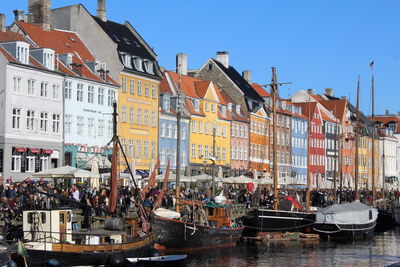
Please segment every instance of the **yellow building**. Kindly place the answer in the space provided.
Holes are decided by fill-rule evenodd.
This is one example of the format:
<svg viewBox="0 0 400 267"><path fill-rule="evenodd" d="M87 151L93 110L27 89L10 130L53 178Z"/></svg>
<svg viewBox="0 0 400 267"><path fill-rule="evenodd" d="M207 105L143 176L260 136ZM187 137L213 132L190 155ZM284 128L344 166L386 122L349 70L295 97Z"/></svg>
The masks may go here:
<svg viewBox="0 0 400 267"><path fill-rule="evenodd" d="M227 107L227 104L223 98L217 86L213 82L197 79L186 75L182 75L179 84L179 75L173 72L167 72L168 76L178 89L180 86L184 104L184 110L191 119L190 127L189 160L192 175L210 171L210 167L213 163L222 168L214 169L215 173L220 172L227 173L230 166L230 142L231 132L230 134L231 115Z"/></svg>

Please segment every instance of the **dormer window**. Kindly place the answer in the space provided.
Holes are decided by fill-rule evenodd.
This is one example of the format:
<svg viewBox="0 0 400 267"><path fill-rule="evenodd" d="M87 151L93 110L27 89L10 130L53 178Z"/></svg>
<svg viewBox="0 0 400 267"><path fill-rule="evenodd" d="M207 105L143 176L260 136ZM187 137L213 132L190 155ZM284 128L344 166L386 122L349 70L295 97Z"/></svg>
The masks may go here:
<svg viewBox="0 0 400 267"><path fill-rule="evenodd" d="M166 112L170 112L170 99L168 95L164 95L163 98L163 108Z"/></svg>
<svg viewBox="0 0 400 267"><path fill-rule="evenodd" d="M122 54L123 62L125 67L128 68L132 68L131 60L131 56L127 54Z"/></svg>
<svg viewBox="0 0 400 267"><path fill-rule="evenodd" d="M135 69L139 71L143 71L142 60L142 59L138 57L134 57L133 60Z"/></svg>
<svg viewBox="0 0 400 267"><path fill-rule="evenodd" d="M396 125L397 127L396 123L392 122L393 123L389 123L389 125L388 125L390 130L393 132L396 132Z"/></svg>
<svg viewBox="0 0 400 267"><path fill-rule="evenodd" d="M200 112L200 101L197 99L195 99L194 102L194 106L195 112Z"/></svg>
<svg viewBox="0 0 400 267"><path fill-rule="evenodd" d="M29 62L29 44L20 42L17 42L16 58L22 63L24 64L28 64Z"/></svg>
<svg viewBox="0 0 400 267"><path fill-rule="evenodd" d="M228 109L231 113L232 109L232 103L228 103Z"/></svg>
<svg viewBox="0 0 400 267"><path fill-rule="evenodd" d="M239 116L240 114L240 105L236 105L236 112Z"/></svg>
<svg viewBox="0 0 400 267"><path fill-rule="evenodd" d="M106 67L106 63L98 63L96 66L97 72L100 77L102 80L106 80L106 75L107 71Z"/></svg>
<svg viewBox="0 0 400 267"><path fill-rule="evenodd" d="M226 106L222 106L221 110L222 116L226 117Z"/></svg>
<svg viewBox="0 0 400 267"><path fill-rule="evenodd" d="M154 64L153 61L149 60L145 60L144 62L145 68L147 73L154 74L153 67Z"/></svg>
<svg viewBox="0 0 400 267"><path fill-rule="evenodd" d="M49 49L45 49L43 55L43 66L50 70L54 70L54 61L55 63L54 55L54 51Z"/></svg>

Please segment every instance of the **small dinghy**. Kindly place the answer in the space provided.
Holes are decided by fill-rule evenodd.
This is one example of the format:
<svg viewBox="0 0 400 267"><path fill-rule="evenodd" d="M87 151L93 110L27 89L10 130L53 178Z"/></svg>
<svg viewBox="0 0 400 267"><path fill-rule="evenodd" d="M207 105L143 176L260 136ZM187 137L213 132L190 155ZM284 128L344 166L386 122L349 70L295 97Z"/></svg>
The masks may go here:
<svg viewBox="0 0 400 267"><path fill-rule="evenodd" d="M183 266L184 263L188 255L184 254L182 255L174 255L158 256L154 257L134 258L127 258L126 260L130 263L135 265L136 266Z"/></svg>

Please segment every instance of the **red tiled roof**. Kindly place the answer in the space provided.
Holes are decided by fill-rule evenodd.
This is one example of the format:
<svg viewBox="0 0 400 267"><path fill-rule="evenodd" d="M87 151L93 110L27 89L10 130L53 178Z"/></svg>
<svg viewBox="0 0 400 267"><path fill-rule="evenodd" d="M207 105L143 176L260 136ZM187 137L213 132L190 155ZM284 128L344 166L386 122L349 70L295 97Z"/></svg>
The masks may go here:
<svg viewBox="0 0 400 267"><path fill-rule="evenodd" d="M173 93L168 83L168 82L165 72L163 74L163 78L159 86L160 90L160 92L166 92L170 94L171 95L173 95Z"/></svg>
<svg viewBox="0 0 400 267"><path fill-rule="evenodd" d="M15 58L11 56L8 52L1 47L0 48L0 52L5 56L8 61L13 62L18 62Z"/></svg>
<svg viewBox="0 0 400 267"><path fill-rule="evenodd" d="M323 120L331 122L336 122L336 121L332 119L321 109L321 116Z"/></svg>
<svg viewBox="0 0 400 267"><path fill-rule="evenodd" d="M341 100L321 100L319 101L324 107L332 112L333 112L334 115L341 120L344 118L346 108L347 100L343 99L339 99Z"/></svg>
<svg viewBox="0 0 400 267"><path fill-rule="evenodd" d="M325 100L319 95L313 94L311 95L315 100L320 101Z"/></svg>
<svg viewBox="0 0 400 267"><path fill-rule="evenodd" d="M252 83L251 85L254 90L262 97L264 98L265 97L269 97L271 96L269 92L266 90L260 85L256 83Z"/></svg>
<svg viewBox="0 0 400 267"><path fill-rule="evenodd" d="M384 124L386 124L392 121L397 123L397 126L396 133L400 133L400 116L389 115L387 116L375 116L375 122L380 122Z"/></svg>
<svg viewBox="0 0 400 267"><path fill-rule="evenodd" d="M0 32L0 42L5 42L22 41L27 42L27 40L21 35L17 33L8 31L6 32Z"/></svg>
<svg viewBox="0 0 400 267"><path fill-rule="evenodd" d="M307 102L303 103L293 103L293 104L301 107L302 109L302 113L306 118L311 119L312 119L313 114L317 105L317 102Z"/></svg>
<svg viewBox="0 0 400 267"><path fill-rule="evenodd" d="M206 94L208 89L211 82L210 81L196 80L198 81L194 81L194 87L197 93L202 99L204 98Z"/></svg>
<svg viewBox="0 0 400 267"><path fill-rule="evenodd" d="M186 107L191 114L201 116L205 116L204 112L203 112L200 107L200 111L198 112L195 111L193 104L191 100L186 98L185 101Z"/></svg>
<svg viewBox="0 0 400 267"><path fill-rule="evenodd" d="M184 94L189 97L196 98L200 99L201 98L198 94L195 87L194 83L197 81L202 81L196 78L184 75L181 75L181 78L180 87ZM168 74L175 85L179 85L179 75L176 73L171 71L167 71Z"/></svg>

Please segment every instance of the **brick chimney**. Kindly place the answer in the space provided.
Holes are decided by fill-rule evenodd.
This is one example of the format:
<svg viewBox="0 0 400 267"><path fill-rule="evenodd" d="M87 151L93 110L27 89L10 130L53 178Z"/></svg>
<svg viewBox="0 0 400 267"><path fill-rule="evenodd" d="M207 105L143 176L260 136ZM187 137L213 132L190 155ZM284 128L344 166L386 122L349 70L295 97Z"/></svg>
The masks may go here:
<svg viewBox="0 0 400 267"><path fill-rule="evenodd" d="M25 18L24 10L13 10L13 12L15 16L15 18L14 19L18 21L23 21L27 20Z"/></svg>
<svg viewBox="0 0 400 267"><path fill-rule="evenodd" d="M1 13L0 16L0 32L6 32L6 19L5 14Z"/></svg>
<svg viewBox="0 0 400 267"><path fill-rule="evenodd" d="M176 72L179 74L183 75L187 75L188 65L187 55L183 53L180 53L176 55Z"/></svg>
<svg viewBox="0 0 400 267"><path fill-rule="evenodd" d="M97 17L101 19L101 20L105 22L107 21L106 8L106 0L98 0L97 15Z"/></svg>
<svg viewBox="0 0 400 267"><path fill-rule="evenodd" d="M242 72L242 76L250 85L252 82L252 76L251 71L244 71Z"/></svg>
<svg viewBox="0 0 400 267"><path fill-rule="evenodd" d="M325 95L327 95L333 97L333 89L331 88L325 88Z"/></svg>
<svg viewBox="0 0 400 267"><path fill-rule="evenodd" d="M229 69L229 53L225 51L221 51L223 52L217 52L216 55L216 60L223 64L225 68Z"/></svg>
<svg viewBox="0 0 400 267"><path fill-rule="evenodd" d="M389 110L385 110L385 114L386 116L390 115L389 112Z"/></svg>
<svg viewBox="0 0 400 267"><path fill-rule="evenodd" d="M310 94L314 94L313 89L307 89L307 93Z"/></svg>
<svg viewBox="0 0 400 267"><path fill-rule="evenodd" d="M346 96L342 96L341 99L343 100L347 100L347 97Z"/></svg>
<svg viewBox="0 0 400 267"><path fill-rule="evenodd" d="M50 16L51 8L50 0L28 0L28 22L34 24L40 25L41 26L46 30L50 30Z"/></svg>

